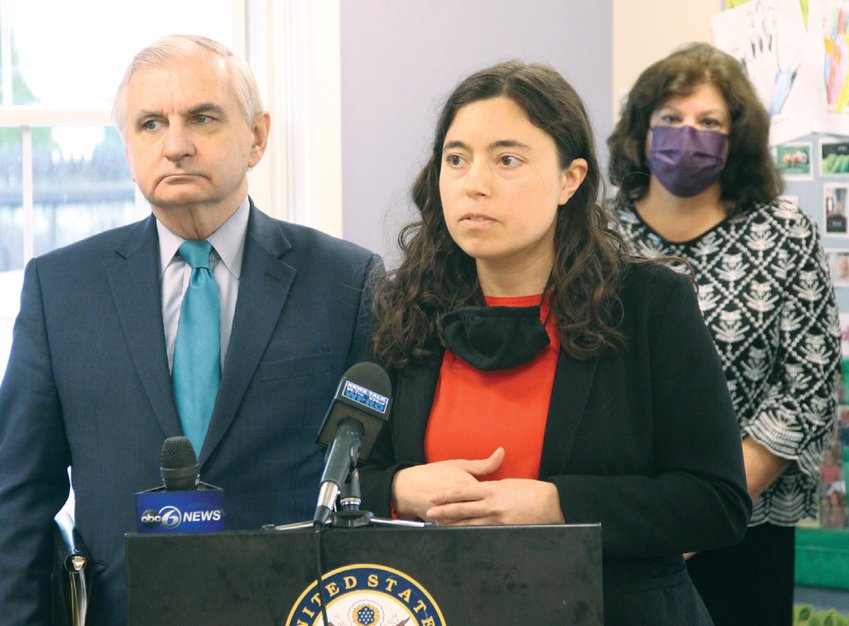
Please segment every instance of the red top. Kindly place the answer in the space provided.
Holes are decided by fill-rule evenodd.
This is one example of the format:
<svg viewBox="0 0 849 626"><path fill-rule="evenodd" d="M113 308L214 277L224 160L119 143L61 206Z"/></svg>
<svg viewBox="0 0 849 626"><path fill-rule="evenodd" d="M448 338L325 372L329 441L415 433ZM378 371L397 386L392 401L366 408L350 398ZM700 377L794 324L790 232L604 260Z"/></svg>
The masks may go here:
<svg viewBox="0 0 849 626"><path fill-rule="evenodd" d="M543 440L560 343L553 318L549 318L546 328L550 341L549 346L530 362L509 369L487 372L476 369L447 349L444 355L425 437L425 455L428 462L452 459L485 459L500 445L506 452L501 468L486 479L519 478L538 479ZM487 306L533 306L540 303L541 295L515 297L486 297ZM545 301L541 306L541 320L548 318L549 306Z"/></svg>

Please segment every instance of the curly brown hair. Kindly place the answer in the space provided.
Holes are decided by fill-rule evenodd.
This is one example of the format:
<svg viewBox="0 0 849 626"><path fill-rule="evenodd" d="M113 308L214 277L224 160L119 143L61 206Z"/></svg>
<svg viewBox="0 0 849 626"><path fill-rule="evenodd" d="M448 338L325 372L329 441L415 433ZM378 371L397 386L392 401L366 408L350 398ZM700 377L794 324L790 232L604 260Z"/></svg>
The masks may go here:
<svg viewBox="0 0 849 626"><path fill-rule="evenodd" d="M587 160L588 174L574 195L557 210L555 233L555 258L549 285L551 306L564 350L577 359L589 359L622 338L617 328L622 315L617 290L626 259L625 246L608 212L597 201L601 180L592 131L584 104L570 84L553 68L539 64L527 65L517 60L485 68L462 81L448 98L438 119L430 158L413 185L412 196L421 218L405 226L397 237L403 260L378 286L374 301L376 317L374 343L376 357L389 367L400 367L432 355L437 340L443 345L441 316L456 307L484 305L474 259L461 250L450 236L444 220L439 185L444 139L459 109L472 103L501 96L511 98L525 113L531 122L554 138L561 167L567 168L576 157Z"/></svg>
<svg viewBox="0 0 849 626"><path fill-rule="evenodd" d="M744 67L738 60L706 43L687 44L644 70L630 91L618 122L607 142L610 151L609 176L611 184L619 187L617 203L639 200L647 193L650 179L646 147L646 140L652 113L671 97L688 95L704 84L714 85L722 94L729 108L731 123L728 158L720 179L721 197L731 215L751 209L754 205L775 199L783 190L783 180L769 152L769 117L747 76Z"/></svg>

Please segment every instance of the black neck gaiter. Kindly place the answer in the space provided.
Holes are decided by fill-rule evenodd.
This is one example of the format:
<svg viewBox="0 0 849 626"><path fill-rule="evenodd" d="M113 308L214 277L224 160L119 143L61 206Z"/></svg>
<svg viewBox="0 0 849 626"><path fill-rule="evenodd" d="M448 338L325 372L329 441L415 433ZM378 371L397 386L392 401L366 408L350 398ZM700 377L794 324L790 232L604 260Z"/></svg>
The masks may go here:
<svg viewBox="0 0 849 626"><path fill-rule="evenodd" d="M484 372L510 368L527 363L549 345L550 340L540 317L540 306L508 307L500 306L462 307L443 315L444 338L449 349L472 366Z"/></svg>

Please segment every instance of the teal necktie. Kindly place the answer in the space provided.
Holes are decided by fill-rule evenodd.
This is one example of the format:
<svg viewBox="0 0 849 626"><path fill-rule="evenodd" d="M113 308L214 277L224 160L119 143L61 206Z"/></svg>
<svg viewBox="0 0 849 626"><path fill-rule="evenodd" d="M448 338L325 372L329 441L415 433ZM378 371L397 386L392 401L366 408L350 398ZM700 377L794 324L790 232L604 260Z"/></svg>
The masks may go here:
<svg viewBox="0 0 849 626"><path fill-rule="evenodd" d="M179 254L192 268L190 280L182 301L174 353L172 380L176 403L184 434L188 436L198 456L205 437L213 410L220 380L220 315L218 289L210 267L211 244L207 241L186 241L179 247Z"/></svg>

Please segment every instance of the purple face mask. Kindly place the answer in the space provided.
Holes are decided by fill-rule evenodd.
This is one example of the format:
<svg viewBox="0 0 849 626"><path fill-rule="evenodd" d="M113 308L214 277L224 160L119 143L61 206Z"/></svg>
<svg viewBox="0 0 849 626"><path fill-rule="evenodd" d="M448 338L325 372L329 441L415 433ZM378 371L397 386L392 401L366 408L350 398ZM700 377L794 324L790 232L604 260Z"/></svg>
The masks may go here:
<svg viewBox="0 0 849 626"><path fill-rule="evenodd" d="M687 125L680 126L655 126L652 130L652 138L649 150L648 160L651 171L668 191L677 197L692 197L707 189L718 179L725 166L726 135L715 131L699 130Z"/></svg>

